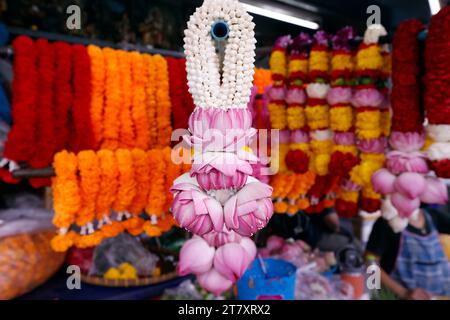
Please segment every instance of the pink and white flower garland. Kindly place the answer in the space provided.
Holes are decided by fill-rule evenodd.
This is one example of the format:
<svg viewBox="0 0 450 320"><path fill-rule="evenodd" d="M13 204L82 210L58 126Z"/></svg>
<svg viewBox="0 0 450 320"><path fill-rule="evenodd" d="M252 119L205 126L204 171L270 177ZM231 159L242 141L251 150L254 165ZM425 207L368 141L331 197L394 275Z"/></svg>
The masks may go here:
<svg viewBox="0 0 450 320"><path fill-rule="evenodd" d="M229 289L244 273L256 256L256 246L249 237L265 226L273 213L273 207L271 199L272 188L251 176L253 171L250 163L257 160L248 147L255 135L255 129L251 127L252 117L247 105L251 90L255 43L252 18L237 0L205 0L202 6L191 16L185 35L185 48L189 88L197 107L190 116L189 127L191 135L184 138L194 150L192 170L175 180L171 190L174 195L172 210L174 217L180 225L196 235L186 242L181 250L178 271L181 275L194 273L202 287L217 295ZM219 19L227 22L231 31L226 45L222 81L220 81L219 60L214 51L214 44L209 33L212 24Z"/></svg>

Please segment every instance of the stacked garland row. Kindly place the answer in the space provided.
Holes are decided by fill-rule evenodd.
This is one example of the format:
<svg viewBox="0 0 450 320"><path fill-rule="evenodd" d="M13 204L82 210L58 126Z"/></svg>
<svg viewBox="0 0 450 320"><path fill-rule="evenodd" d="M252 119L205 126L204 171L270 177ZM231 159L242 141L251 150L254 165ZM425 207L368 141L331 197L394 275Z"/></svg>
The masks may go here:
<svg viewBox="0 0 450 320"><path fill-rule="evenodd" d="M57 175L52 180L54 214L53 223L58 229L58 234L52 241L52 248L57 251L65 251L73 245L82 248L98 245L103 239L117 236L120 232L127 231L134 236L145 232L148 236L158 236L167 231L175 224L173 217L168 213L173 197L168 190L177 176L189 170L190 165L176 165L172 160L172 150L169 146L162 149L151 149L147 151L138 148L109 150L104 148L97 152L90 150L85 150L78 153L63 151L56 154L53 163Z"/></svg>

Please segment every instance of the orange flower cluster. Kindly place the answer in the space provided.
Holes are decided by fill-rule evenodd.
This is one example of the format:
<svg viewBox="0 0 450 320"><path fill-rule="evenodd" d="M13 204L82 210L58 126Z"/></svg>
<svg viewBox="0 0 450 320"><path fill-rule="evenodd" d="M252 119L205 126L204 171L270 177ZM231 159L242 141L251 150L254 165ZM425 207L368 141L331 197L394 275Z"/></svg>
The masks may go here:
<svg viewBox="0 0 450 320"><path fill-rule="evenodd" d="M170 145L171 130L171 107L168 69L166 60L160 55L141 54L137 52L130 52L108 48L101 49L94 46L89 46L88 51L91 62L91 85L92 89L91 108L91 120L97 146L103 149L115 150L119 148L139 148L145 150L152 148L163 148Z"/></svg>
<svg viewBox="0 0 450 320"><path fill-rule="evenodd" d="M261 68L255 68L254 78L253 85L258 88L257 89L257 93L262 95L265 91L266 87L270 86L272 83L272 74L270 70L263 69Z"/></svg>
<svg viewBox="0 0 450 320"><path fill-rule="evenodd" d="M52 248L56 251L65 251L73 245L84 248L98 245L103 239L116 236L125 230L133 235L138 235L144 232L151 236L158 236L172 228L175 224L174 219L168 212L172 198L169 191L174 179L190 169L189 165L172 163L172 151L170 147L162 149L153 149L146 151L138 148L130 149L118 149L114 151L105 149L96 152L88 150L76 154L63 151L56 154L53 165L57 176L53 179L52 188L54 195L54 209L55 213L53 221L58 230L58 234L52 241Z"/></svg>

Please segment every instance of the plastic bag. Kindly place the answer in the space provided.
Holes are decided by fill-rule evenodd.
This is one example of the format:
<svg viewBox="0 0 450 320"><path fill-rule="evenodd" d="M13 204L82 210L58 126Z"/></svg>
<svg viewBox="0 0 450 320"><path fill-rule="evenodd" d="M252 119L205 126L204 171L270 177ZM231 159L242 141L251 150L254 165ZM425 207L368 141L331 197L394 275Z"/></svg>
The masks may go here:
<svg viewBox="0 0 450 320"><path fill-rule="evenodd" d="M122 233L117 237L106 239L95 249L92 264L88 275L99 276L103 276L109 268L118 268L123 263L130 263L137 271L138 275L142 277L151 276L159 259L158 257L147 250L144 247L139 240L126 233Z"/></svg>

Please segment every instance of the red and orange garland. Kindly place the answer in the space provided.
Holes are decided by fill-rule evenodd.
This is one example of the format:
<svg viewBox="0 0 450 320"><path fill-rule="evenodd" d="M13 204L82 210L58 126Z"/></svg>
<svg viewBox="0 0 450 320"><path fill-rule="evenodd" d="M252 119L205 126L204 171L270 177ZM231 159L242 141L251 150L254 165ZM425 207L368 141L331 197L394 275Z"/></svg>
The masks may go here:
<svg viewBox="0 0 450 320"><path fill-rule="evenodd" d="M176 223L167 209L170 201L168 187L179 174L188 171L189 167L181 164L176 166L171 159L172 150L168 147L163 149L153 149L146 151L139 149L118 149L114 151L104 149L97 152L86 150L76 154L65 151L56 153L53 164L57 176L52 179L52 188L54 195L54 209L55 213L53 221L58 230L58 234L52 241L52 248L57 251L65 251L73 245L82 248L96 246L105 238L113 237L126 230L133 235L138 235L144 232L151 236L158 236L170 229ZM146 211L146 216L141 214Z"/></svg>

